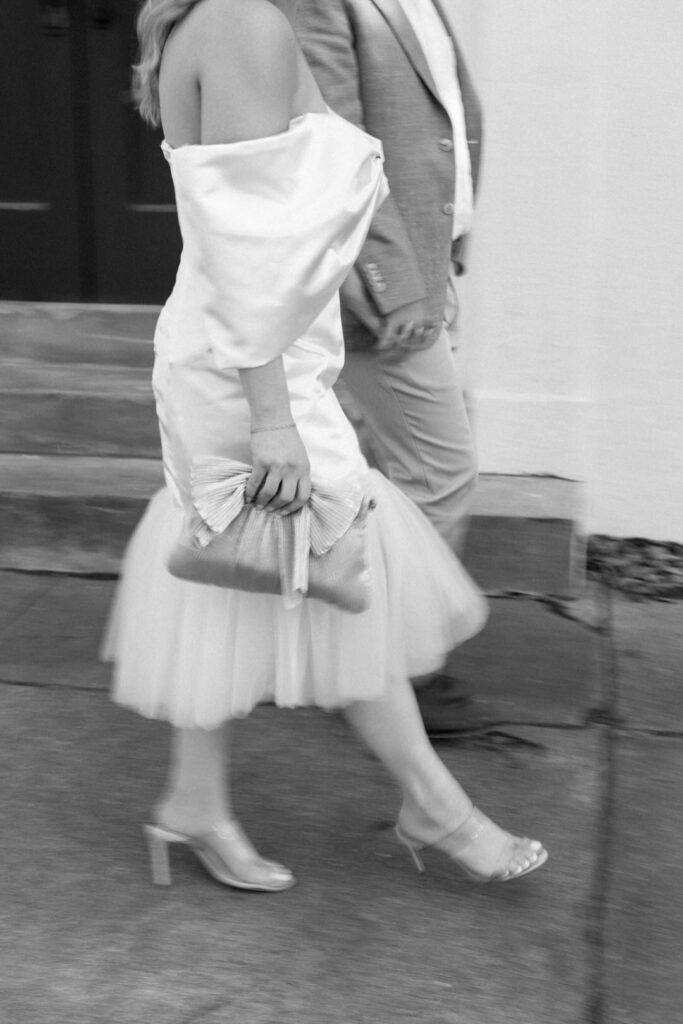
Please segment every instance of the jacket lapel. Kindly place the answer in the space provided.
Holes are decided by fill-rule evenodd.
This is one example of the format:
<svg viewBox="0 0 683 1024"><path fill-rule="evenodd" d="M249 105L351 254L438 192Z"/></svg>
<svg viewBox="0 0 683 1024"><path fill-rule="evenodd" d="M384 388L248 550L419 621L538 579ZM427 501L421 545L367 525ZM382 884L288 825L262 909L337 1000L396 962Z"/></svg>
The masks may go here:
<svg viewBox="0 0 683 1024"><path fill-rule="evenodd" d="M470 158L473 181L476 190L481 155L482 119L481 105L473 86L466 63L451 25L440 0L432 0L451 38L456 54L458 76L466 123L468 145L470 152Z"/></svg>
<svg viewBox="0 0 683 1024"><path fill-rule="evenodd" d="M434 97L440 102L436 87L424 54L399 0L371 0L380 11L391 28L415 70Z"/></svg>

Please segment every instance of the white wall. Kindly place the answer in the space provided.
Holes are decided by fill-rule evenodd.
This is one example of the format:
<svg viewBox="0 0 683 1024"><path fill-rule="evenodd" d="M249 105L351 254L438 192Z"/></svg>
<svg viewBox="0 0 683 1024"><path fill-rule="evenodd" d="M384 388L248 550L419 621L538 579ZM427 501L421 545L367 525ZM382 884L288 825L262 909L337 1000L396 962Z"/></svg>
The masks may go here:
<svg viewBox="0 0 683 1024"><path fill-rule="evenodd" d="M676 0L449 0L449 7L484 103L487 128L483 182L473 240L470 274L462 286L464 356L475 397L481 467L484 472L552 474L587 481L584 525L589 531L683 541L683 76L683 2Z"/></svg>

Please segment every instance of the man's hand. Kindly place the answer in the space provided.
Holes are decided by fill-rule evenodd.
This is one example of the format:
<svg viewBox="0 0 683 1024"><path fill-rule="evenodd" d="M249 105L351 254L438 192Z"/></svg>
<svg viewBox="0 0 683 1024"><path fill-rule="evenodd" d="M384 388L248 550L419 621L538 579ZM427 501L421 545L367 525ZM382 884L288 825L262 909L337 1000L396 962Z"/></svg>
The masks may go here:
<svg viewBox="0 0 683 1024"><path fill-rule="evenodd" d="M428 317L425 300L418 300L394 310L382 319L375 350L385 353L389 357L399 360L412 350L428 349L436 342L441 326Z"/></svg>
<svg viewBox="0 0 683 1024"><path fill-rule="evenodd" d="M374 336L378 337L382 327L382 319L369 296L367 289L358 269L354 266L341 285L340 293L343 304Z"/></svg>
<svg viewBox="0 0 683 1024"><path fill-rule="evenodd" d="M390 312L387 316L381 316L377 311L367 289L363 279L355 266L341 285L341 295L343 303L353 314L376 338L377 342L373 350L384 354L385 358L401 360L410 350L425 349L434 344L440 334L440 326L428 317L424 300L415 301Z"/></svg>

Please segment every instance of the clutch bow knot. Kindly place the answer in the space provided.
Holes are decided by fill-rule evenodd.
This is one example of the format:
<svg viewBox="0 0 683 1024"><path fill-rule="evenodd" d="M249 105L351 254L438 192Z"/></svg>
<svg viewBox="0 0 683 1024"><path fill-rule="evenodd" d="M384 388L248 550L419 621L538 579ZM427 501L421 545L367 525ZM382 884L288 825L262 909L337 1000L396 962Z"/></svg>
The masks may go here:
<svg viewBox="0 0 683 1024"><path fill-rule="evenodd" d="M168 565L173 574L185 579L242 589L282 594L287 607L294 607L307 595L322 599L351 611L362 611L369 605L369 571L365 550L365 528L368 510L375 504L365 497L361 480L355 479L342 489L313 489L308 503L295 513L285 516L265 511L246 501L246 485L252 470L244 463L218 457L206 457L193 462L191 474L191 493L194 510L188 529L172 553Z"/></svg>

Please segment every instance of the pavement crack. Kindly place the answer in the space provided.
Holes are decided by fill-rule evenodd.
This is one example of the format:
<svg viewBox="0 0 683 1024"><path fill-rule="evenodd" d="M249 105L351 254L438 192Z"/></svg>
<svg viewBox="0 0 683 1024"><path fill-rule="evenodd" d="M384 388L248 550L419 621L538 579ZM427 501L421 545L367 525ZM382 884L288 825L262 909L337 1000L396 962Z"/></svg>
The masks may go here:
<svg viewBox="0 0 683 1024"><path fill-rule="evenodd" d="M609 725L599 725L602 768L602 795L599 804L599 818L597 824L596 862L589 898L585 933L588 953L588 987L585 1020L586 1024L606 1024L607 1014L606 983L605 979L606 933L608 906L608 894L611 877L612 851L614 836L615 791L616 775L616 734Z"/></svg>
<svg viewBox="0 0 683 1024"><path fill-rule="evenodd" d="M653 727L631 726L623 725L619 727L619 735L640 736L645 736L653 738L672 739L683 739L683 731L679 730L669 730Z"/></svg>
<svg viewBox="0 0 683 1024"><path fill-rule="evenodd" d="M115 572L93 572L73 570L60 570L9 568L3 568L0 571L4 573L11 573L15 575L35 577L43 577L47 579L54 579L71 578L89 580L94 580L115 581L119 579L119 573Z"/></svg>
<svg viewBox="0 0 683 1024"><path fill-rule="evenodd" d="M609 631L609 614L607 606L609 592L607 588L596 584L598 588L599 607L597 611L597 615L594 619L582 613L578 610L581 606L574 598L540 592L527 591L510 589L504 590L486 590L486 597L493 599L501 599L533 601L544 606L549 612L599 635Z"/></svg>
<svg viewBox="0 0 683 1024"><path fill-rule="evenodd" d="M477 747L497 751L506 751L519 748L535 749L543 752L547 747L539 742L517 734L507 729L542 730L549 730L579 732L586 730L590 723L566 723L535 721L516 721L512 722L492 721L479 727L452 733L430 734L431 743L436 746L443 744Z"/></svg>
<svg viewBox="0 0 683 1024"><path fill-rule="evenodd" d="M176 1024L199 1024L209 1016L213 1016L215 1012L225 1008L227 1012L230 1008L230 1000L224 995L223 995L193 1010L189 1016L183 1016Z"/></svg>
<svg viewBox="0 0 683 1024"><path fill-rule="evenodd" d="M42 599L50 589L52 583L46 583L46 586L37 594L32 595L17 609L15 613L3 626L0 634L7 634L12 628L25 614L33 609Z"/></svg>
<svg viewBox="0 0 683 1024"><path fill-rule="evenodd" d="M76 684L48 682L25 680L13 680L0 678L0 686L14 687L32 689L55 690L60 690L83 692L102 693L106 692L106 688L87 684Z"/></svg>
<svg viewBox="0 0 683 1024"><path fill-rule="evenodd" d="M546 596L539 599L548 609L551 612L559 617L582 626L587 629L598 634L604 634L608 627L603 617L598 621L592 622L573 611L570 601L563 599Z"/></svg>
<svg viewBox="0 0 683 1024"><path fill-rule="evenodd" d="M614 714L610 706L597 706L589 710L588 715L588 724L603 725L613 728L625 729L625 720Z"/></svg>
<svg viewBox="0 0 683 1024"><path fill-rule="evenodd" d="M600 714L594 716L593 727L599 730L599 742L602 790L598 808L596 857L594 873L588 903L585 935L589 957L587 968L588 976L588 988L585 1009L585 1024L606 1024L608 1011L606 993L605 964L607 936L608 897L611 878L612 858L615 835L614 827L617 777L616 752L619 737L618 724L620 720L618 704L619 689L617 652L614 643L612 594L606 591L607 622L605 631L601 635L600 668L601 699L599 707Z"/></svg>
<svg viewBox="0 0 683 1024"><path fill-rule="evenodd" d="M500 729L495 728L471 737L474 745L487 749L498 750L508 750L522 748L527 748L542 751L547 750L547 745Z"/></svg>

